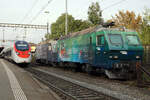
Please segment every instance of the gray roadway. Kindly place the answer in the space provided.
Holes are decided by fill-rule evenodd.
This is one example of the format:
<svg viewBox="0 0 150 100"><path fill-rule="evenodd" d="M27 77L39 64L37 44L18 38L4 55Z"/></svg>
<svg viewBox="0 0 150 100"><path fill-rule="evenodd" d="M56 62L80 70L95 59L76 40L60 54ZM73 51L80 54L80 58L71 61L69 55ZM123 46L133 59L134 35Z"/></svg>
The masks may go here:
<svg viewBox="0 0 150 100"><path fill-rule="evenodd" d="M0 59L0 100L56 100L53 95L48 91L50 91L47 87L40 83L36 80L32 78L30 74L17 66L16 65L4 60Z"/></svg>

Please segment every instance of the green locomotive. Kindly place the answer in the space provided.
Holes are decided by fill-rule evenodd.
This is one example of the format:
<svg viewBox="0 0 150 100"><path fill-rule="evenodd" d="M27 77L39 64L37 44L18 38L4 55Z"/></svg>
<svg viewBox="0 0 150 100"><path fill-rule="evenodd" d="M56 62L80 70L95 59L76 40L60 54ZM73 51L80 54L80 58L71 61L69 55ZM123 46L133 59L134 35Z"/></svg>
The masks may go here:
<svg viewBox="0 0 150 100"><path fill-rule="evenodd" d="M143 48L138 36L137 32L120 28L113 28L97 27L93 27L82 31L73 33L64 37L63 37L57 41L56 47L58 55L57 58L57 62L61 64L71 65L77 69L81 69L89 73L93 73L97 71L99 72L103 72L110 78L128 78L135 75L136 69L136 63L141 62L143 53Z"/></svg>

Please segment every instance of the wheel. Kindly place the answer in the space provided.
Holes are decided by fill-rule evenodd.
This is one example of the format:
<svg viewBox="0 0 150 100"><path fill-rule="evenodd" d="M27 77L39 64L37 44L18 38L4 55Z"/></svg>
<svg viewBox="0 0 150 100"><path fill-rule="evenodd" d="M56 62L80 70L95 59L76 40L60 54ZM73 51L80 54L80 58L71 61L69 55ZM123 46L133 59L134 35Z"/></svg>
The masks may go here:
<svg viewBox="0 0 150 100"><path fill-rule="evenodd" d="M54 62L53 62L50 64L54 67L57 67L57 64Z"/></svg>
<svg viewBox="0 0 150 100"><path fill-rule="evenodd" d="M64 63L62 62L60 62L59 65L62 69L64 67Z"/></svg>
<svg viewBox="0 0 150 100"><path fill-rule="evenodd" d="M86 64L86 69L85 69L88 74L93 74L94 71L92 66L88 64Z"/></svg>
<svg viewBox="0 0 150 100"><path fill-rule="evenodd" d="M82 65L81 70L83 71L81 72L86 72L86 65Z"/></svg>

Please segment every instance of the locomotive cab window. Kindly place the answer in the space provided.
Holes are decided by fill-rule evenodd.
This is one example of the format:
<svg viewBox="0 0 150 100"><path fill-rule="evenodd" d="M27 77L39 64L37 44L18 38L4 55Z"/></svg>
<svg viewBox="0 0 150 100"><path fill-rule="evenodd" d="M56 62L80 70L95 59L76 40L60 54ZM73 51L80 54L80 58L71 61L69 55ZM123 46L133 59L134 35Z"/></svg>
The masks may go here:
<svg viewBox="0 0 150 100"><path fill-rule="evenodd" d="M127 41L129 45L139 45L140 44L139 39L136 35L126 35Z"/></svg>
<svg viewBox="0 0 150 100"><path fill-rule="evenodd" d="M111 34L107 35L109 36L110 43L113 45L122 45L123 43L122 36L119 34Z"/></svg>
<svg viewBox="0 0 150 100"><path fill-rule="evenodd" d="M104 45L105 44L105 40L104 35L98 35L96 38L96 42L97 46Z"/></svg>
<svg viewBox="0 0 150 100"><path fill-rule="evenodd" d="M21 41L17 41L15 44L17 50L24 51L29 50L29 46L27 42Z"/></svg>

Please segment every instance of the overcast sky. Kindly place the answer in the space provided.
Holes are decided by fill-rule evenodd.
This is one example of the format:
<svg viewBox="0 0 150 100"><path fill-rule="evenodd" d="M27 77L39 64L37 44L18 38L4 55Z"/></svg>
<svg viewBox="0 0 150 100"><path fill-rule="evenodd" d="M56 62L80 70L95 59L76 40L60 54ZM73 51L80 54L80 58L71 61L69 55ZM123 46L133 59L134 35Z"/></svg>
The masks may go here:
<svg viewBox="0 0 150 100"><path fill-rule="evenodd" d="M0 0L0 23L19 23L38 24L46 24L47 20L48 20L50 24L56 21L56 20L61 14L65 12L65 0L52 0L51 2L46 8L43 12L42 11L38 17L35 17L35 16L44 6L49 0ZM142 14L144 10L144 7L150 8L150 0L68 0L68 10L69 14L74 15L72 16L76 18L74 19L81 19L86 20L87 18L87 12L89 5L93 2L98 1L102 10L103 10L103 16L104 20L108 20L109 19L117 13L118 13L119 10L122 10L127 11L125 10L133 11L137 14ZM46 32L46 30L42 30L28 29L27 31L28 35L26 36L28 36L27 40L33 42L38 43L45 34ZM12 29L9 28L5 29L5 39L15 39L17 34L18 35L21 37L24 32L24 30L22 29ZM0 28L0 39L2 39L2 29L4 29L5 28ZM46 11L48 11L51 13L47 14L43 13ZM30 11L28 11L32 8L34 8ZM26 18L25 15L28 15ZM112 7L109 5L113 5ZM29 14L26 13L30 12L29 13Z"/></svg>

